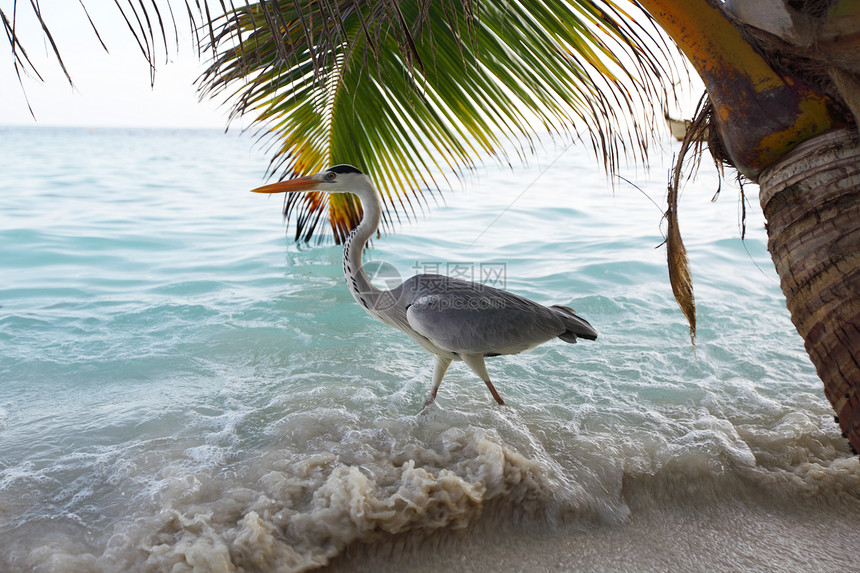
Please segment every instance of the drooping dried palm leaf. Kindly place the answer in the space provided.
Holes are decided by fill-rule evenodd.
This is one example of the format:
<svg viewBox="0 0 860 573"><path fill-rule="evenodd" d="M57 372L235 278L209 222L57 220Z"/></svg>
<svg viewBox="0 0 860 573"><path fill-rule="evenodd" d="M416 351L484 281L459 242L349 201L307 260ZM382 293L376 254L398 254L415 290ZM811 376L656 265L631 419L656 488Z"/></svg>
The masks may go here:
<svg viewBox="0 0 860 573"><path fill-rule="evenodd" d="M678 224L678 214L677 210L678 198L678 191L677 170L676 175L669 187L668 196L668 209L666 213L667 229L666 247L669 276L673 294L688 322L691 342L695 350L696 326L696 308L692 282L692 277L685 247L682 240Z"/></svg>
<svg viewBox="0 0 860 573"><path fill-rule="evenodd" d="M720 150L719 137L716 126L712 125L713 107L706 93L700 101L693 120L688 127L674 164L667 194L667 210L665 216L667 223L667 233L666 240L669 277L674 296L688 322L691 342L695 353L696 327L696 307L689 261L680 233L678 219L678 203L685 161L689 152L693 152L694 164L691 171L697 170L703 151L704 144L707 142L718 168L720 168Z"/></svg>

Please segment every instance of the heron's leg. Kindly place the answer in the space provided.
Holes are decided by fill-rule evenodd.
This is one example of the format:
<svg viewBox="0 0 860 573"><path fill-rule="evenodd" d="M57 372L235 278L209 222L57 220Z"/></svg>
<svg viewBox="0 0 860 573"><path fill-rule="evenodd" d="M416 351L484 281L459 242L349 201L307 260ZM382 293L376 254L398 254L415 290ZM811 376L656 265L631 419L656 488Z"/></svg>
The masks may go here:
<svg viewBox="0 0 860 573"><path fill-rule="evenodd" d="M505 403L494 387L487 372L483 356L475 354L461 354L462 360L484 381L496 402L501 405L505 405Z"/></svg>
<svg viewBox="0 0 860 573"><path fill-rule="evenodd" d="M435 355L435 362L433 376L433 383L430 394L425 402L424 407L428 406L434 402L441 382L452 360L452 359L438 355Z"/></svg>

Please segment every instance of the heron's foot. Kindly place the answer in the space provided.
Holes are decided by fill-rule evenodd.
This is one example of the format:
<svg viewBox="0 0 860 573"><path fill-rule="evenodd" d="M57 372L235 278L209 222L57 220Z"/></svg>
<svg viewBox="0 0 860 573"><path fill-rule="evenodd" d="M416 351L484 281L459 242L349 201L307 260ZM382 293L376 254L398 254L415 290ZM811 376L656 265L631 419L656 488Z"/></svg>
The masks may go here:
<svg viewBox="0 0 860 573"><path fill-rule="evenodd" d="M430 394L424 403L420 412L418 413L422 414L427 412L429 407L434 404L435 404L436 398L435 394Z"/></svg>

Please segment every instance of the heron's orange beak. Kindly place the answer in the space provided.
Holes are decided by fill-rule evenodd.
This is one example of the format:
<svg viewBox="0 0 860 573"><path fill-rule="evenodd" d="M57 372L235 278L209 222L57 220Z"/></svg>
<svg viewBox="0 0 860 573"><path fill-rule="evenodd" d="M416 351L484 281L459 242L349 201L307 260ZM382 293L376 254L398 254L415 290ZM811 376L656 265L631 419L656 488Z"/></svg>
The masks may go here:
<svg viewBox="0 0 860 573"><path fill-rule="evenodd" d="M267 185L257 188L251 190L251 192L260 193L274 193L291 192L308 191L316 189L320 181L316 180L311 177L300 177Z"/></svg>

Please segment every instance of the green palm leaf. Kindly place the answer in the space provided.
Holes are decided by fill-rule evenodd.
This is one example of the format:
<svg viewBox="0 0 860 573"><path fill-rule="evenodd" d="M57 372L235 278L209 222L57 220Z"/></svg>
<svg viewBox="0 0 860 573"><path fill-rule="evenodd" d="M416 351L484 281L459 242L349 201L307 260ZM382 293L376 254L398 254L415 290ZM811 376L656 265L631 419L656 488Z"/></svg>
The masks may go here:
<svg viewBox="0 0 860 573"><path fill-rule="evenodd" d="M386 204L386 226L401 216L411 217L425 200L425 193L439 188L436 174L469 169L482 154L503 154L511 142L520 153L540 130L570 134L589 133L593 147L611 171L626 152L644 156L649 126L633 120L642 109L652 109L647 99L664 95L660 81L670 75L654 54L650 37L614 3L561 0L534 2L474 3L458 1L283 0L258 2L230 12L218 21L208 47L217 55L200 80L202 93L232 101L232 117L250 113L258 134L272 142L271 172L282 177L317 171L333 163L352 163L374 177ZM309 239L318 229L322 210L326 210L336 240L341 241L360 218L359 207L350 196L311 196L289 198L284 215L296 218L296 239ZM626 149L619 133L634 133L636 145Z"/></svg>

